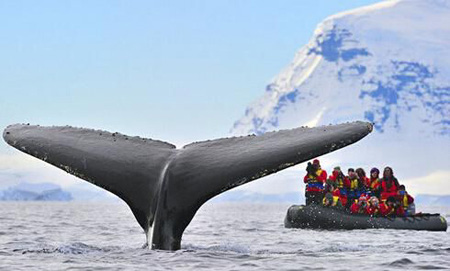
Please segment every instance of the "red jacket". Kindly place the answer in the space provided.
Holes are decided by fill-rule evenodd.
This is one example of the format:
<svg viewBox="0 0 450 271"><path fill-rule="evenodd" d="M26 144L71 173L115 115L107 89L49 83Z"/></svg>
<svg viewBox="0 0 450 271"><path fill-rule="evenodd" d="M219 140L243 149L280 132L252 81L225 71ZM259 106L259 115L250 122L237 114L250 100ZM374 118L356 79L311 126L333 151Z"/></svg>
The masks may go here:
<svg viewBox="0 0 450 271"><path fill-rule="evenodd" d="M401 205L399 206L395 209L395 215L398 216L405 216L405 211L404 209Z"/></svg>
<svg viewBox="0 0 450 271"><path fill-rule="evenodd" d="M399 186L398 183L397 179L395 177L391 179L384 178L382 179L381 188L382 186L381 193L381 198L382 200L386 200L387 198L392 196L395 197L397 196L398 186ZM391 183L390 187L389 185L388 187L388 183Z"/></svg>
<svg viewBox="0 0 450 271"><path fill-rule="evenodd" d="M304 179L304 183L306 183L307 184L306 189L307 192L322 192L323 188L323 184L327 179L327 173L325 170L319 169L316 173L317 176L313 176L308 174L305 175Z"/></svg>
<svg viewBox="0 0 450 271"><path fill-rule="evenodd" d="M375 215L379 214L380 210L378 209L380 208L372 205L369 205L366 209L366 213L370 215Z"/></svg>
<svg viewBox="0 0 450 271"><path fill-rule="evenodd" d="M382 187L382 192L387 193L393 193L398 191L398 182L396 178L388 179L383 177L381 185ZM391 186L388 186L388 183L391 183Z"/></svg>
<svg viewBox="0 0 450 271"><path fill-rule="evenodd" d="M393 215L395 210L394 209L394 208L389 206L385 203L381 203L380 206L379 211L382 216L384 216Z"/></svg>
<svg viewBox="0 0 450 271"><path fill-rule="evenodd" d="M350 210L350 212L353 214L367 214L367 212L366 208L361 208L361 204L359 202L355 202L351 205Z"/></svg>
<svg viewBox="0 0 450 271"><path fill-rule="evenodd" d="M405 216L405 212L403 207L401 206L396 207L398 208L390 207L384 203L383 202L380 206L380 211L381 215L386 216Z"/></svg>
<svg viewBox="0 0 450 271"><path fill-rule="evenodd" d="M367 177L361 177L363 178L358 178L360 179L360 183L361 183L366 187L370 187L370 179Z"/></svg>
<svg viewBox="0 0 450 271"><path fill-rule="evenodd" d="M359 209L360 205L356 202L355 202L351 205L350 210L350 211L352 214L356 214L359 213Z"/></svg>
<svg viewBox="0 0 450 271"><path fill-rule="evenodd" d="M344 178L339 178L339 173L338 171L334 171L333 170L332 175L329 176L329 179L335 183L337 188L349 188L350 186L350 182L346 176L341 176Z"/></svg>

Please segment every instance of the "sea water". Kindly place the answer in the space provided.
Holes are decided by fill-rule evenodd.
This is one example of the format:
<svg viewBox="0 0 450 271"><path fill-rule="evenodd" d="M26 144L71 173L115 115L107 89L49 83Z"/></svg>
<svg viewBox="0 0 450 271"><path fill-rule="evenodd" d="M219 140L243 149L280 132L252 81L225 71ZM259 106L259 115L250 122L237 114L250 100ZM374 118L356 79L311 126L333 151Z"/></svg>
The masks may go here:
<svg viewBox="0 0 450 271"><path fill-rule="evenodd" d="M1 202L0 207L0 270L303 270L359 270L450 269L450 232L438 232L394 230L365 230L337 231L290 229L284 228L283 219L290 204L224 203L208 203L202 207L184 233L181 250L173 252L163 251L154 251L143 247L147 238L126 205L121 203L83 203L71 202L67 203L47 202ZM416 206L420 210L433 213L440 212L450 222L450 208L427 207Z"/></svg>

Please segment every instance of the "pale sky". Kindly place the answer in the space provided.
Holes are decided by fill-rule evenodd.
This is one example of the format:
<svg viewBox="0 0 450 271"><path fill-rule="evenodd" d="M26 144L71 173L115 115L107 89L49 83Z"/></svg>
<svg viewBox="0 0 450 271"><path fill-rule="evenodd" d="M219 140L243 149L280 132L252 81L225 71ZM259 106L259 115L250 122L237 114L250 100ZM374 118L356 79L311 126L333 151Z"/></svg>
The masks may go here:
<svg viewBox="0 0 450 271"><path fill-rule="evenodd" d="M246 107L263 94L266 84L292 60L295 54L311 37L316 25L328 16L343 11L378 2L368 0L260 1L110 1L14 1L0 0L0 129L12 123L28 123L44 125L68 125L101 129L163 140L181 146L189 142L228 136L233 123L243 115ZM73 179L63 176L60 170L21 153L0 140L0 182L6 184L10 180L37 181L52 181L63 185Z"/></svg>
<svg viewBox="0 0 450 271"><path fill-rule="evenodd" d="M341 11L377 2L348 0L342 1L318 0L310 1L72 1L20 1L0 1L0 106L1 110L0 127L19 122L47 125L69 125L95 128L161 139L180 145L192 141L226 136L235 121L244 114L246 106L262 94L267 83L293 59L295 52L309 40L316 25L326 17ZM0 150L5 152L5 144L2 140Z"/></svg>

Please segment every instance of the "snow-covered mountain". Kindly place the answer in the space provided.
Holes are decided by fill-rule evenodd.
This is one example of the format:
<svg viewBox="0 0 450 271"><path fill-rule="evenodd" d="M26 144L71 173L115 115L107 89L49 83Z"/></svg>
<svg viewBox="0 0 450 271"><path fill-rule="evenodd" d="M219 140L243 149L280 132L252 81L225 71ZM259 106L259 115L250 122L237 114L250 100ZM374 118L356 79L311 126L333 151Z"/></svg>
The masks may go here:
<svg viewBox="0 0 450 271"><path fill-rule="evenodd" d="M70 193L62 190L59 186L51 183L42 183L38 184L28 183L21 183L17 185L0 192L0 200L7 201L70 201L73 199Z"/></svg>
<svg viewBox="0 0 450 271"><path fill-rule="evenodd" d="M416 205L420 205L439 206L450 206L450 197L449 195L445 196L425 195L418 195L415 199L415 200Z"/></svg>
<svg viewBox="0 0 450 271"><path fill-rule="evenodd" d="M74 185L63 188L56 184L52 183L36 183L22 182L8 187L2 191L0 189L0 201L74 201L95 202L99 201L104 202L121 202L120 199L111 193L105 190L86 182L80 182Z"/></svg>
<svg viewBox="0 0 450 271"><path fill-rule="evenodd" d="M253 133L258 135L267 131L305 126L316 126L358 120L366 120L375 123L375 133L358 143L359 148L351 147L326 157L328 167L338 163L344 166L375 166L382 167L387 164L392 165L403 178L420 178L425 183L433 173L450 182L450 68L450 0L403 0L384 2L331 16L318 25L310 42L299 50L290 64L268 84L262 97L247 108L243 117L234 124L232 134L239 135ZM445 189L450 195L450 188Z"/></svg>
<svg viewBox="0 0 450 271"><path fill-rule="evenodd" d="M293 62L268 85L264 96L247 109L244 117L235 123L233 132L239 134L254 133L258 134L283 127L292 127L304 125L317 125L364 119L374 122L376 130L380 132L399 132L417 130L421 132L450 135L450 1L412 0L408 1L387 1L367 7L329 17L318 26L311 41L297 52Z"/></svg>

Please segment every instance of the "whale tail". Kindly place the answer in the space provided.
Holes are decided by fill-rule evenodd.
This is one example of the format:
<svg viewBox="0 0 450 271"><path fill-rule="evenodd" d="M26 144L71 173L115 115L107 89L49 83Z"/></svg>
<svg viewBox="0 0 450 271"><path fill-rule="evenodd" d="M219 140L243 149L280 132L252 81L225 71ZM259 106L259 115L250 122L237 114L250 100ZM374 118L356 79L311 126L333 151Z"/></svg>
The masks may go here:
<svg viewBox="0 0 450 271"><path fill-rule="evenodd" d="M113 133L97 130L68 127L47 127L28 125L10 125L5 130L3 136L7 143L21 151L31 155L55 166L65 171L111 192L121 198L129 205L139 224L146 232L153 221L155 209L153 202L157 200L158 191L160 183L160 175L170 156L175 153L175 146L171 144L154 140L136 137L130 137L117 133Z"/></svg>
<svg viewBox="0 0 450 271"><path fill-rule="evenodd" d="M213 197L232 188L249 182L302 162L338 149L358 141L372 131L372 124L363 122L343 124L312 128L300 128L267 133L260 136L250 136L227 138L189 144L178 150L174 145L160 141L95 130L67 127L45 127L26 125L11 125L6 128L3 135L7 143L24 152L32 155L111 192L123 199L130 207L138 222L147 234L150 230L152 248L176 250L180 248L182 234L202 204Z"/></svg>

